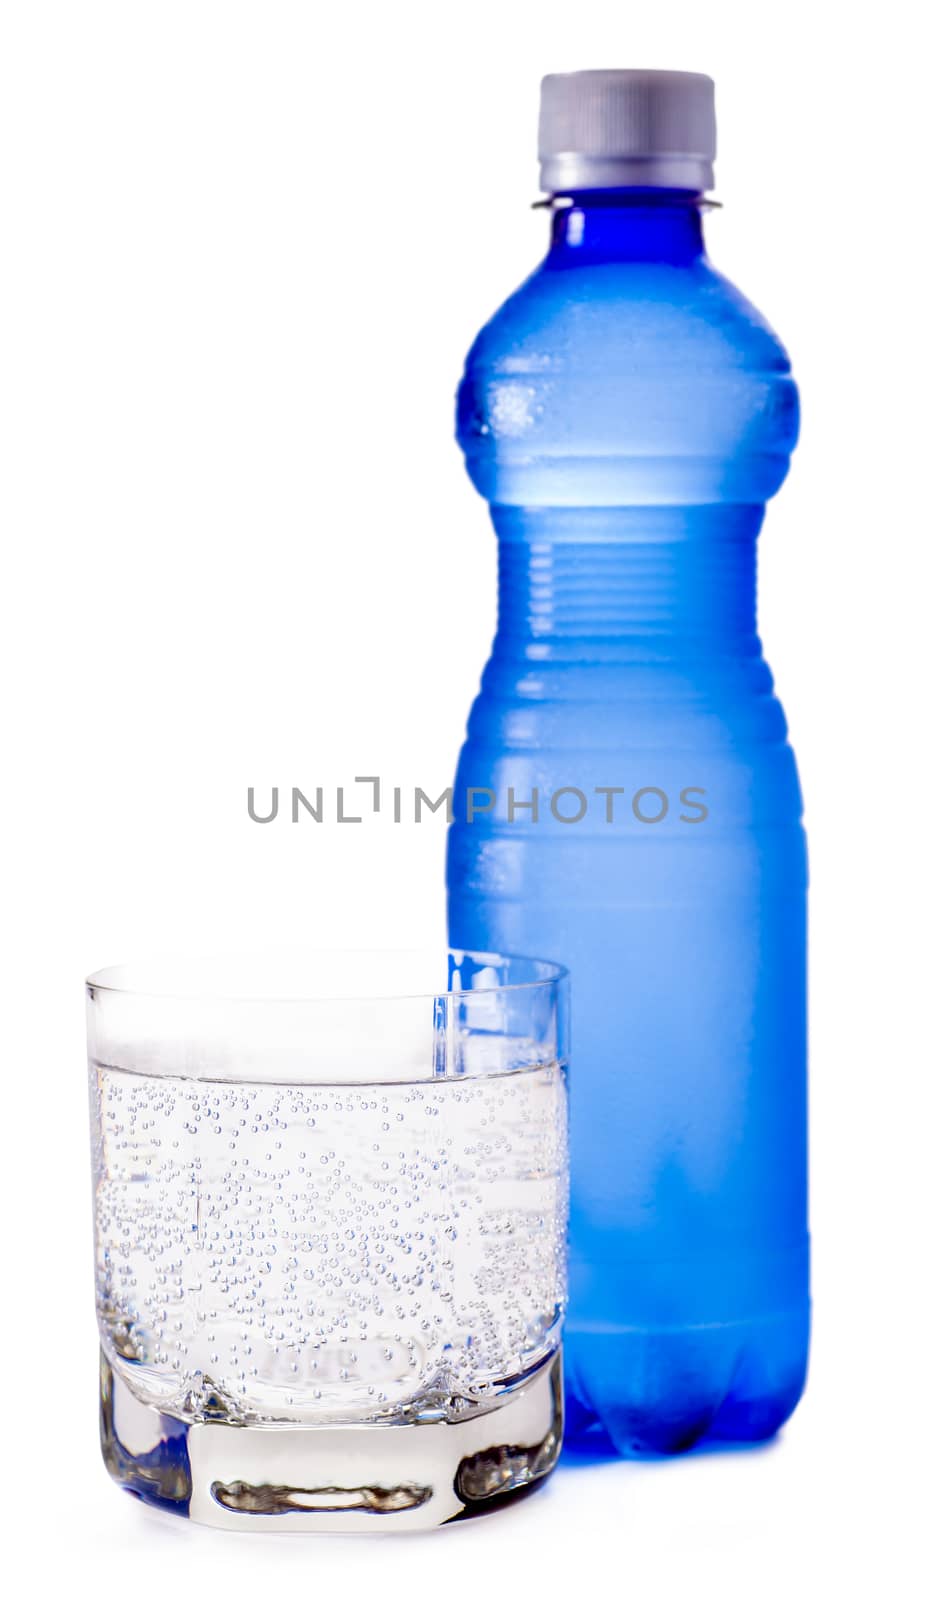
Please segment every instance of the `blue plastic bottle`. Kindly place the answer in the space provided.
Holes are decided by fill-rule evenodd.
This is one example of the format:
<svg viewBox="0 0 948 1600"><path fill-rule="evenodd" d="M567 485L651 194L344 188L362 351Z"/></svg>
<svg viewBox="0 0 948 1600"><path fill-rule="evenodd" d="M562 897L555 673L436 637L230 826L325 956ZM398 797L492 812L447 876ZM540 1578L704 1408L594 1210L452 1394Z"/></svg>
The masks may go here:
<svg viewBox="0 0 948 1600"><path fill-rule="evenodd" d="M499 627L460 758L448 858L450 940L461 947L520 951L564 961L573 973L571 1268L567 1340L567 1425L573 1436L598 1422L619 1452L682 1450L701 1438L751 1440L770 1436L793 1410L804 1386L809 1320L806 1206L805 949L806 856L796 767L755 626L756 541L766 501L782 483L798 430L798 400L785 351L763 318L706 259L699 192L709 182L714 122L710 80L688 74L581 74L545 80L545 187L556 194L549 254L475 339L458 396L458 437L499 539Z"/></svg>

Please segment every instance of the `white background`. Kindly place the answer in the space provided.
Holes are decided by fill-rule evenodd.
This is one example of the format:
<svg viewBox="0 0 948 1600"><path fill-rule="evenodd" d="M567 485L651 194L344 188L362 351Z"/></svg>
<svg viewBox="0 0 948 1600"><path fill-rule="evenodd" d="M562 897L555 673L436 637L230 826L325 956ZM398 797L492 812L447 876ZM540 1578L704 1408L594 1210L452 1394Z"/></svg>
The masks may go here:
<svg viewBox="0 0 948 1600"><path fill-rule="evenodd" d="M725 1595L943 1593L936 1524L944 1508L944 776L944 282L940 232L946 148L933 9L924 6L599 3L359 4L22 2L3 6L0 95L3 452L4 960L2 1426L6 1568L39 1593L203 1594L499 1592ZM81 978L98 964L173 949L414 942L441 930L443 826L251 824L245 788L334 786L364 772L438 791L447 784L493 626L495 541L452 441L452 392L473 333L543 253L547 217L529 210L540 73L606 64L704 69L718 81L720 211L707 224L711 257L761 305L791 350L803 393L803 441L761 541L761 629L801 759L812 848L812 1133L815 1331L811 1385L798 1414L770 1448L655 1463L561 1468L546 1491L502 1515L406 1541L230 1539L150 1513L111 1486L98 1460Z"/></svg>

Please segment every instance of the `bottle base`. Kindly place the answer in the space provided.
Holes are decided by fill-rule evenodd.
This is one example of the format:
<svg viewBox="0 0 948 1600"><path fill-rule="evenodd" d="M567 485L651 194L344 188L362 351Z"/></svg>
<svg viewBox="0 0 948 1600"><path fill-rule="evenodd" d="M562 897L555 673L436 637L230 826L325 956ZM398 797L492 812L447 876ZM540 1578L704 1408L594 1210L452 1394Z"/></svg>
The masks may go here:
<svg viewBox="0 0 948 1600"><path fill-rule="evenodd" d="M566 1440L574 1446L594 1430L613 1451L624 1456L677 1454L701 1444L759 1443L773 1437L796 1408L805 1386L810 1316L806 1310L742 1323L642 1330L568 1330L566 1345Z"/></svg>
<svg viewBox="0 0 948 1600"><path fill-rule="evenodd" d="M212 1527L290 1533L325 1531L358 1533L422 1530L499 1507L528 1491L551 1471L560 1453L563 1429L561 1361L559 1353L500 1405L460 1421L392 1424L248 1425L200 1420L189 1423L143 1403L101 1353L101 1445L106 1467L115 1481L148 1504Z"/></svg>

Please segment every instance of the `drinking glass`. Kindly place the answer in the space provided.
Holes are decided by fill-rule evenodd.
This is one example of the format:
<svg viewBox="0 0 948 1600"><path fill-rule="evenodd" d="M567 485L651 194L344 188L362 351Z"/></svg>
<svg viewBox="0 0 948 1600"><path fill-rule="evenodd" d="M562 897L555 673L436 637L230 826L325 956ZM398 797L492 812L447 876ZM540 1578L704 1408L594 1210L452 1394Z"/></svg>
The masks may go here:
<svg viewBox="0 0 948 1600"><path fill-rule="evenodd" d="M101 1438L106 1467L117 1482L151 1504L215 1527L290 1530L424 1529L505 1501L553 1469L561 1443L560 1343L565 1299L567 977L552 963L513 956L444 951L432 955L312 956L154 964L106 969L87 980L97 1310L101 1341Z"/></svg>

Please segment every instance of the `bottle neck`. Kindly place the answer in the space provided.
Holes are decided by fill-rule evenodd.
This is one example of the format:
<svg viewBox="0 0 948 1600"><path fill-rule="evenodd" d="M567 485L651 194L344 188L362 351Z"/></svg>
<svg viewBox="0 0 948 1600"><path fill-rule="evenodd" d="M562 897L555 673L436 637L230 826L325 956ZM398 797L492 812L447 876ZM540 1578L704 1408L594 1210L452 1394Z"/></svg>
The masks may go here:
<svg viewBox="0 0 948 1600"><path fill-rule="evenodd" d="M683 266L704 256L701 195L691 191L648 189L586 191L553 199L550 252L545 265L556 268L589 262L662 262Z"/></svg>

